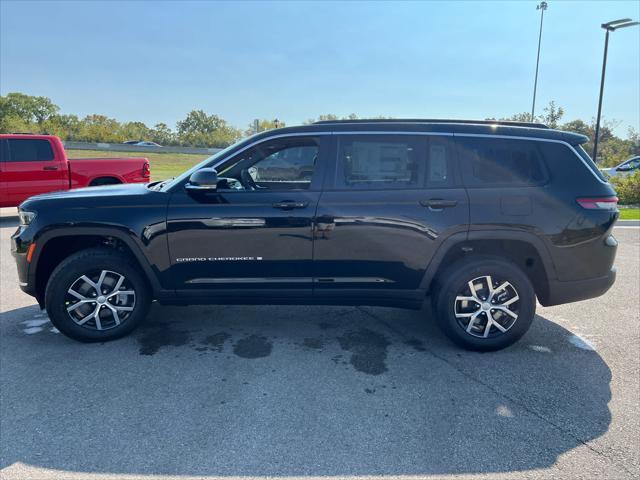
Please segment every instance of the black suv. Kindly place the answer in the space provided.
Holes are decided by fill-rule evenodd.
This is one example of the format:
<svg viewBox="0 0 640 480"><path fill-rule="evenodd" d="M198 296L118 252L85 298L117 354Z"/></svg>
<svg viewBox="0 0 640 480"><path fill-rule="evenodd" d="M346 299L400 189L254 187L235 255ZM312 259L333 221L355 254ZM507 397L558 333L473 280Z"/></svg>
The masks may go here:
<svg viewBox="0 0 640 480"><path fill-rule="evenodd" d="M614 259L617 243L611 232L618 215L616 194L580 145L588 140L582 135L553 130L538 124L445 120L327 121L261 133L228 147L175 179L143 185L132 184L82 189L33 197L20 206L21 225L12 238L12 248L18 267L21 288L45 307L53 324L64 334L81 341L105 341L126 335L144 320L152 299L164 304L316 304L371 305L419 308L430 295L437 323L454 342L469 349L494 350L512 344L526 332L534 317L536 299L545 306L591 298L605 293L615 281Z"/></svg>

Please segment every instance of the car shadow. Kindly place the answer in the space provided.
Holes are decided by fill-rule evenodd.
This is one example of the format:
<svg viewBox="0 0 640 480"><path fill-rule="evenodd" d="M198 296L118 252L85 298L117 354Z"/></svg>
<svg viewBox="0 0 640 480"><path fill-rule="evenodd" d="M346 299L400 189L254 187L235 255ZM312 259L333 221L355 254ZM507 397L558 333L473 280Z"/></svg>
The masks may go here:
<svg viewBox="0 0 640 480"><path fill-rule="evenodd" d="M104 344L79 344L60 335L34 305L3 313L2 330L2 468L21 464L62 471L137 475L258 476L281 477L300 476L403 475L497 473L533 470L553 466L560 456L601 436L608 429L611 371L596 351L578 348L568 341L572 333L540 315L522 341L503 351L485 354L463 351L450 344L426 318L430 312L365 307L215 306L177 308L153 305L147 324L127 338Z"/></svg>

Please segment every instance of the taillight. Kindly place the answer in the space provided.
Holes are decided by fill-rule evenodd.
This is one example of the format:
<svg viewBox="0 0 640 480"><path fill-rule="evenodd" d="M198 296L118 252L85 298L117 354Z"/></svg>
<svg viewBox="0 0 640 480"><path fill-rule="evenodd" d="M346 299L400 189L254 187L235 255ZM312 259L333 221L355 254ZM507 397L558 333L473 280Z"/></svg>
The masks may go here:
<svg viewBox="0 0 640 480"><path fill-rule="evenodd" d="M150 166L148 162L145 162L143 165L142 173L143 177L149 177L150 175Z"/></svg>
<svg viewBox="0 0 640 480"><path fill-rule="evenodd" d="M617 210L618 197L614 196L608 197L600 197L578 198L576 200L578 204L582 207L586 209L597 210Z"/></svg>

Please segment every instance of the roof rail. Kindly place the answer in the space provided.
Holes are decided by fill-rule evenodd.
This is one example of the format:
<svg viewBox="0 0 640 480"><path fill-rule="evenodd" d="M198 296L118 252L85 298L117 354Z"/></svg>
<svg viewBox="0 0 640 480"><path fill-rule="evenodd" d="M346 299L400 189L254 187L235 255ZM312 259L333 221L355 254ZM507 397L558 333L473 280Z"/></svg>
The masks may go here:
<svg viewBox="0 0 640 480"><path fill-rule="evenodd" d="M344 120L325 120L313 122L315 124L338 124L381 123L422 123L467 124L490 125L495 125L521 127L549 129L547 125L541 123L531 122L492 120L474 120L452 119L395 119L358 119L352 120L348 119Z"/></svg>

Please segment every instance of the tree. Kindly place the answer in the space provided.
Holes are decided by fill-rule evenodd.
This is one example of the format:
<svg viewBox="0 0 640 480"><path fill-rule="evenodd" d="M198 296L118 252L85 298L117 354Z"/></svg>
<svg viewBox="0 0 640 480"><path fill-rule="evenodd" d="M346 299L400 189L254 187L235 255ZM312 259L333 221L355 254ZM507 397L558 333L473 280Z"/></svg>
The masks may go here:
<svg viewBox="0 0 640 480"><path fill-rule="evenodd" d="M558 127L558 123L563 116L564 112L563 108L556 105L553 99L543 110L545 113L539 119L541 123L545 124L554 129Z"/></svg>
<svg viewBox="0 0 640 480"><path fill-rule="evenodd" d="M128 122L121 125L118 132L120 141L138 140L140 141L149 140L151 134L151 130L142 122Z"/></svg>
<svg viewBox="0 0 640 480"><path fill-rule="evenodd" d="M59 107L51 102L50 98L44 97L38 97L26 95L18 92L7 93L6 97L0 97L0 116L5 117L15 117L27 123L36 123L41 124L59 111Z"/></svg>
<svg viewBox="0 0 640 480"><path fill-rule="evenodd" d="M176 143L176 136L174 132L164 123L158 123L153 128L150 133L152 141L157 143L161 145L171 145Z"/></svg>
<svg viewBox="0 0 640 480"><path fill-rule="evenodd" d="M241 135L240 131L228 125L226 121L214 114L208 116L203 110L194 110L189 113L185 119L177 123L178 138L180 143L184 145L191 145L201 147L225 147L236 141Z"/></svg>
<svg viewBox="0 0 640 480"><path fill-rule="evenodd" d="M284 122L277 119L271 120L262 119L258 121L258 132L261 132L277 128L281 128L286 126ZM256 133L255 128L254 122L252 122L245 131L245 135L248 136Z"/></svg>

